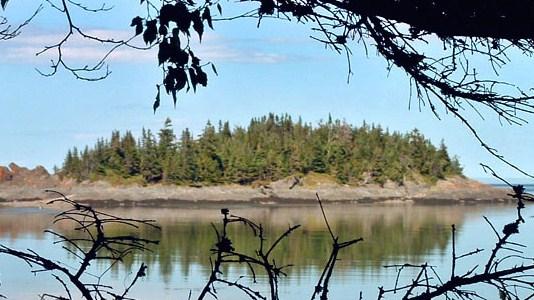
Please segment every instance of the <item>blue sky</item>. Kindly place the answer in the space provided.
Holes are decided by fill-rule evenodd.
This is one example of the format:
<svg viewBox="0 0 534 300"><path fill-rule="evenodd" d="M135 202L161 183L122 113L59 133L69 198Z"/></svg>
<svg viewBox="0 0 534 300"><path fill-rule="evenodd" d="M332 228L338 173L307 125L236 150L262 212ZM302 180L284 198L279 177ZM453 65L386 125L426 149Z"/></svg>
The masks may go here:
<svg viewBox="0 0 534 300"><path fill-rule="evenodd" d="M119 51L109 61L112 74L105 81L83 82L62 71L52 77L42 77L34 69L45 70L52 56L46 55L36 57L35 53L44 46L58 41L65 29L62 17L46 5L44 9L18 38L0 44L0 86L2 90L0 98L0 166L13 161L29 167L43 165L48 168L61 163L68 148L92 145L98 137L107 136L115 129L139 133L142 127L158 130L166 117L170 117L177 132L188 126L197 135L207 120L228 120L235 125L246 125L250 119L270 112L287 113L313 123L332 115L353 124L374 123L402 132L417 128L435 143L444 139L451 153L459 157L467 176L478 178L488 177L478 163L489 164L505 177L516 178L521 175L492 158L467 131L460 121L442 111L440 121L425 106L420 109L414 99L409 110L409 80L399 70L386 71L386 62L371 50L368 57L360 46L353 46L352 64L354 73L349 84L346 83L348 66L344 56L328 50L310 38L312 31L304 25L265 19L258 30L253 19L215 23L215 31L207 32L202 44L196 47L199 57L216 64L220 76L209 75L209 85L195 93L181 94L175 109L170 97L164 97L160 108L154 116L152 108L156 84L161 78L154 52L142 52L126 49ZM534 146L533 128L531 124L519 127L502 125L492 115L481 121L473 112L467 111L483 138L509 160L534 173L531 150ZM122 0L107 15L79 16L77 20L86 30L115 37L126 37L133 32L128 25L138 8ZM66 54L67 59L75 65L97 60L105 50L100 45L74 38ZM504 77L534 88L530 59L517 56L514 63L502 71ZM5 13L12 22L20 21L36 7L34 0L11 1ZM226 16L231 15L236 4L227 3L223 8Z"/></svg>

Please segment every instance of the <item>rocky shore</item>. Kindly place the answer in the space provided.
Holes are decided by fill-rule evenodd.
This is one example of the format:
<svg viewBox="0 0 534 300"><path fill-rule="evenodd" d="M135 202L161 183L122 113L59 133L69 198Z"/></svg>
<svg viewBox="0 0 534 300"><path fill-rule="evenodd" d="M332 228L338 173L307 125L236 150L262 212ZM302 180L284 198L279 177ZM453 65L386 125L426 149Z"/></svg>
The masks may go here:
<svg viewBox="0 0 534 300"><path fill-rule="evenodd" d="M197 187L164 185L160 184L145 186L134 185L118 186L105 182L86 182L78 183L72 180L60 180L57 176L49 174L42 166L31 170L12 163L7 167L0 166L0 204L12 206L40 205L58 196L44 191L48 189L55 190L68 195L71 199L95 205L119 206L172 206L208 203L236 203L279 204L313 203L317 192L324 201L365 203L386 202L416 202L437 203L456 202L460 203L473 202L500 202L511 201L506 190L495 188L467 178L455 177L439 181L434 185L409 182L401 186L393 183L386 183L383 187L372 184L357 186L340 185L333 182L313 182L305 177L301 179L290 178L254 187L250 186L232 185Z"/></svg>

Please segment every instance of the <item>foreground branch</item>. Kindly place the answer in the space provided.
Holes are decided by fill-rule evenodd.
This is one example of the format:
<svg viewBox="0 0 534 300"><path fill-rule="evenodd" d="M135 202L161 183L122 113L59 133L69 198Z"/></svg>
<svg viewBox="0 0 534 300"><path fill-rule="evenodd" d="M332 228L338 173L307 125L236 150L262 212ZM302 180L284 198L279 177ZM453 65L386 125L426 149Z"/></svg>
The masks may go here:
<svg viewBox="0 0 534 300"><path fill-rule="evenodd" d="M5 254L19 259L27 263L31 267L33 273L47 272L64 288L68 298L64 296L45 294L45 298L62 299L72 299L71 284L86 300L105 299L104 294L111 295L115 299L125 299L131 288L139 278L146 275L146 265L142 264L131 283L121 292L116 292L110 287L99 282L105 272L98 276L98 283L86 283L84 276L88 274L88 267L98 261L107 261L110 267L122 261L125 257L133 252L150 250L146 247L152 244L158 244L158 241L144 239L133 235L110 235L106 233L105 227L117 225L123 227L136 229L140 226L147 226L160 229L152 220L139 220L119 217L98 211L87 205L81 204L71 200L61 193L54 191L47 191L59 195L58 200L52 200L47 204L65 204L71 207L57 214L54 219L54 223L65 222L70 223L78 236L72 237L53 231L46 230L58 239L53 243L64 244L63 249L74 255L78 260L79 266L74 269L68 268L59 263L42 256L33 250L20 251L0 244L0 254Z"/></svg>

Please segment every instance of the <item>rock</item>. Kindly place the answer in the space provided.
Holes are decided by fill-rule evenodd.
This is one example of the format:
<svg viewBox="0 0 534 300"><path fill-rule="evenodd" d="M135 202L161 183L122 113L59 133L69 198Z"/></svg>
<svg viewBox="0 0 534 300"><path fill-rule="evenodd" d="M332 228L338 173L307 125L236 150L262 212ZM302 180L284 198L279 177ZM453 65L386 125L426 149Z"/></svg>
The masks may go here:
<svg viewBox="0 0 534 300"><path fill-rule="evenodd" d="M43 179L47 179L51 176L48 172L43 166L39 165L30 171L31 177Z"/></svg>
<svg viewBox="0 0 534 300"><path fill-rule="evenodd" d="M8 167L0 166L0 183L12 185L17 186L21 186L43 188L51 187L55 186L60 183L60 179L55 176L50 175L48 171L42 166L38 166L31 170L27 168L19 166L15 163L10 163Z"/></svg>
<svg viewBox="0 0 534 300"><path fill-rule="evenodd" d="M6 167L2 166L0 166L0 183L4 182L11 181L13 177L13 175L10 170Z"/></svg>
<svg viewBox="0 0 534 300"><path fill-rule="evenodd" d="M9 164L9 169L10 169L13 176L14 177L16 177L24 174L30 171L26 168L25 167L21 167L16 164L13 162Z"/></svg>
<svg viewBox="0 0 534 300"><path fill-rule="evenodd" d="M471 179L456 176L445 180L440 180L434 185L415 194L413 198L428 199L438 199L470 201L471 200L510 201L511 199L508 195L509 191L505 189L496 188Z"/></svg>

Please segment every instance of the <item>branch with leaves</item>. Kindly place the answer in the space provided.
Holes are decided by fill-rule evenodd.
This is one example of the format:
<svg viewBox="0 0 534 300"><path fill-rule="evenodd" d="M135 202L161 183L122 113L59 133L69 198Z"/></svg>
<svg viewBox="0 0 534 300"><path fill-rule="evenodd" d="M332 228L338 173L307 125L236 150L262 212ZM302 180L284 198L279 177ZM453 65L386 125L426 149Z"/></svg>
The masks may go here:
<svg viewBox="0 0 534 300"><path fill-rule="evenodd" d="M216 75L217 71L213 63L202 64L200 59L195 55L190 45L191 41L191 34L196 32L201 43L204 32L205 24L213 30L213 22L210 8L216 6L220 15L222 12L220 4L207 1L201 5L197 5L192 1L163 1L157 5L150 1L141 0L141 4L147 4L147 13L146 17L137 16L133 18L130 26L134 27L136 35L142 35L144 42L148 45L158 45L158 62L162 70L163 78L162 84L167 94L172 95L174 106L177 101L177 93L184 89L188 92L191 88L196 92L197 86L207 86L208 80L207 75L202 68L209 64ZM157 93L153 108L155 113L160 104L160 91L161 85L157 85Z"/></svg>

